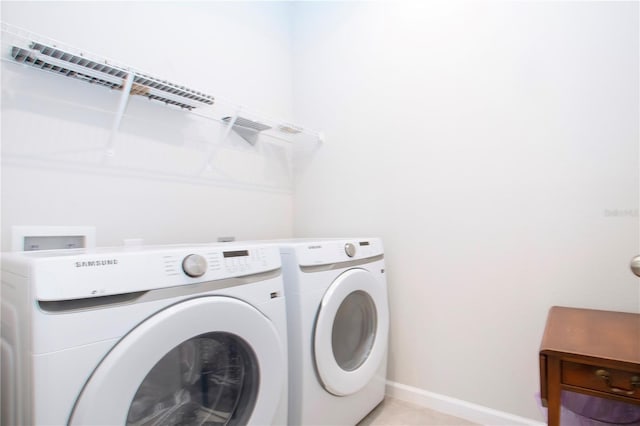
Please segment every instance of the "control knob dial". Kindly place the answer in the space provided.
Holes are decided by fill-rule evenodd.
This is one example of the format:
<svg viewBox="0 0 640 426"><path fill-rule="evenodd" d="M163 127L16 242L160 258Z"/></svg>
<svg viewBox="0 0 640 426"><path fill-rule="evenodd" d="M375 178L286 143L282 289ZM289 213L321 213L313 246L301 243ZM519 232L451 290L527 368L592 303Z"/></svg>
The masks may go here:
<svg viewBox="0 0 640 426"><path fill-rule="evenodd" d="M182 266L183 270L188 276L196 278L202 276L207 270L207 263L206 259L202 256L197 254L190 254L183 259Z"/></svg>
<svg viewBox="0 0 640 426"><path fill-rule="evenodd" d="M351 243L348 243L344 246L345 252L349 258L355 256L356 252L356 247L355 245Z"/></svg>

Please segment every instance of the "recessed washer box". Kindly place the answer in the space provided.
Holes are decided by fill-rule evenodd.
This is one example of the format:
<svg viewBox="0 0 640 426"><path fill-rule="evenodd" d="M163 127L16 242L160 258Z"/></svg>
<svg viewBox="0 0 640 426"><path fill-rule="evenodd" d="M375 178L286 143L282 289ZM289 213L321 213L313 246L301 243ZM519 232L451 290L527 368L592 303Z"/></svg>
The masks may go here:
<svg viewBox="0 0 640 426"><path fill-rule="evenodd" d="M11 251L28 251L57 249L90 248L95 247L95 227L89 226L12 226L12 240Z"/></svg>

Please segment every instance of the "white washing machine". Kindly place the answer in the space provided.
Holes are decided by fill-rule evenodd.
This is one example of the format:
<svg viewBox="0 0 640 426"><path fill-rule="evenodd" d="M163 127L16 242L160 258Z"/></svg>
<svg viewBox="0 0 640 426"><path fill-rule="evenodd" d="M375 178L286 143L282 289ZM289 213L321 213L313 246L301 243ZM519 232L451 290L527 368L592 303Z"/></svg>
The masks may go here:
<svg viewBox="0 0 640 426"><path fill-rule="evenodd" d="M287 359L286 314L279 252L275 247L230 243L221 245L145 247L133 249L62 250L2 254L2 425L8 425L118 425L287 424Z"/></svg>
<svg viewBox="0 0 640 426"><path fill-rule="evenodd" d="M278 243L282 257L288 320L289 356L289 425L355 425L383 400L385 391L389 317L383 246L381 240L373 238L360 239L298 240Z"/></svg>

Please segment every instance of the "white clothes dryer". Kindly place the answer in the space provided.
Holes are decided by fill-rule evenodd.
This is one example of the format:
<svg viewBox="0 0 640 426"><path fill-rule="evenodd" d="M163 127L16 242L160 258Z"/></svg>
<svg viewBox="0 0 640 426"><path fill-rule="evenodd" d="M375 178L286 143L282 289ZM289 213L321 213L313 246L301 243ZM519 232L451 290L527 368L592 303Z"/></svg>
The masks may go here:
<svg viewBox="0 0 640 426"><path fill-rule="evenodd" d="M2 425L16 425L150 425L287 424L287 358L286 313L279 252L275 247L227 243L223 245L170 246L111 249L90 249L11 253L2 256Z"/></svg>
<svg viewBox="0 0 640 426"><path fill-rule="evenodd" d="M282 257L288 320L289 356L289 425L355 425L383 400L385 394L389 317L383 246L379 238L357 239L295 240L278 242Z"/></svg>

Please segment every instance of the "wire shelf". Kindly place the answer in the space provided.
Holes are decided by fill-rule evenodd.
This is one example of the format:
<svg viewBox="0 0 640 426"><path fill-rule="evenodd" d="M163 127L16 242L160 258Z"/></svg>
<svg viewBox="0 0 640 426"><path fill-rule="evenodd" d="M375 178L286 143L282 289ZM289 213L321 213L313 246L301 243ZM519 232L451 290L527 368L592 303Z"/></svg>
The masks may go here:
<svg viewBox="0 0 640 426"><path fill-rule="evenodd" d="M292 189L291 150L286 146L314 147L323 140L321 133L291 123L274 119L233 102L155 77L150 74L38 34L1 22L2 33L0 59L4 63L3 80L11 82L2 87L8 120L15 128L34 129L24 139L3 143L3 163L8 164L118 175L168 181L290 193ZM68 90L76 81L91 82L80 90ZM254 146L246 145L238 138L230 138L230 132L235 132ZM13 116L12 108L25 112L27 117ZM110 90L93 92L90 85ZM257 137L268 144L255 146ZM46 71L42 78L33 78L41 71ZM245 163L248 154L254 166ZM143 103L143 98L150 100L154 105ZM253 132L248 139L243 130Z"/></svg>
<svg viewBox="0 0 640 426"><path fill-rule="evenodd" d="M2 22L2 46L1 59L95 84L96 85L123 92L123 99L114 124L115 133L125 112L129 95L141 96L194 113L201 117L227 124L244 138L243 130L250 129L257 134L291 143L298 142L322 142L324 138L322 133L287 122L283 122L252 111L241 105L155 77L147 73L119 63L113 60L91 53L27 30ZM253 125L242 126L242 123L259 123L260 129Z"/></svg>

